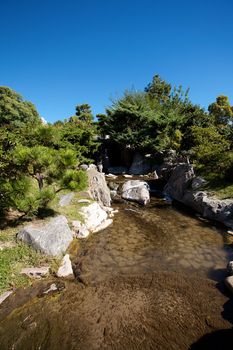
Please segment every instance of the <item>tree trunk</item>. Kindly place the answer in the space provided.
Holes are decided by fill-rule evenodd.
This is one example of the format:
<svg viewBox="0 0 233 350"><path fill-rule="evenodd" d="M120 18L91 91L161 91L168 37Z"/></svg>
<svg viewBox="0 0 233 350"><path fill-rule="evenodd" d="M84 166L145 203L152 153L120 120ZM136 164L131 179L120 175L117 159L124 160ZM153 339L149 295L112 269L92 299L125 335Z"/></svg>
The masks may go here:
<svg viewBox="0 0 233 350"><path fill-rule="evenodd" d="M35 176L36 180L37 180L40 191L43 189L43 175L39 173L38 172Z"/></svg>

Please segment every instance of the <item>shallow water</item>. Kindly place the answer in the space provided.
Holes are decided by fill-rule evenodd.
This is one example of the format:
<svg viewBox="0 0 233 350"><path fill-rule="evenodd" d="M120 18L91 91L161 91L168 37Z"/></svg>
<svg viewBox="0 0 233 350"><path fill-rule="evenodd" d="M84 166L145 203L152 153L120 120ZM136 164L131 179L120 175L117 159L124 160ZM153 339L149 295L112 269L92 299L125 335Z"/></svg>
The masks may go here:
<svg viewBox="0 0 233 350"><path fill-rule="evenodd" d="M82 248L75 260L76 272L85 281L89 283L102 281L111 276L120 275L132 275L162 271L172 271L192 273L218 281L226 275L226 265L228 261L233 259L233 251L231 247L231 237L227 236L224 229L216 226L212 223L196 217L193 213L189 213L166 205L162 199L152 199L151 203L145 207L130 203L114 205L119 209L119 213L115 215L113 224L105 230L90 237L82 243Z"/></svg>

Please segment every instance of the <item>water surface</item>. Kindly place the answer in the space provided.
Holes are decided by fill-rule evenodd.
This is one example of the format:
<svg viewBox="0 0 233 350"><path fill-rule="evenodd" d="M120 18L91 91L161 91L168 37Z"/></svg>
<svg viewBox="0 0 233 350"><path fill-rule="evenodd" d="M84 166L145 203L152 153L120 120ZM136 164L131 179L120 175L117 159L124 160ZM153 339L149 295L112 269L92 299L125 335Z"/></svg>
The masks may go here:
<svg viewBox="0 0 233 350"><path fill-rule="evenodd" d="M151 203L144 207L131 203L125 203L114 206L119 209L119 213L115 215L113 224L105 230L90 237L82 243L82 247L75 262L77 272L88 283L100 281L115 275L135 275L148 272L171 271L194 273L215 280L221 280L225 275L227 261L233 259L230 237L225 235L225 230L216 226L212 223L197 217L193 214L188 213L183 210L178 210L168 205L161 199L152 199Z"/></svg>

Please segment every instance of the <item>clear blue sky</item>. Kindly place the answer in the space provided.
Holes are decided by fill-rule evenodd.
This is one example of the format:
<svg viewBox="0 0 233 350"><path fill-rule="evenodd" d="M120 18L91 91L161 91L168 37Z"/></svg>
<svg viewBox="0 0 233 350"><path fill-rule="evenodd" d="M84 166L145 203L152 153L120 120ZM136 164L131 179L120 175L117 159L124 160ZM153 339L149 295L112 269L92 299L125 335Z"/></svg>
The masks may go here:
<svg viewBox="0 0 233 350"><path fill-rule="evenodd" d="M94 113L101 113L109 103L109 98L120 96L125 89L133 87L138 90L143 89L156 73L172 84L190 87L190 97L192 101L205 107L220 94L228 95L233 105L233 0L188 0L184 1L174 0L82 0L0 0L1 19L0 24L0 85L8 86L22 94L24 98L33 102L41 115L50 122L68 117L74 114L75 105L87 102L92 106Z"/></svg>

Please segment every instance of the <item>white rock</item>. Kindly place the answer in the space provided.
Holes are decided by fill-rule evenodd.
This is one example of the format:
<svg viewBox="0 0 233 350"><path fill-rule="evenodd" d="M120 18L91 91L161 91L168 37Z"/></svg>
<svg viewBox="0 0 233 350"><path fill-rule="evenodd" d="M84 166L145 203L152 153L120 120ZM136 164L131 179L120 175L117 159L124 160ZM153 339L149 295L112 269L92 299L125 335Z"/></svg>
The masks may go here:
<svg viewBox="0 0 233 350"><path fill-rule="evenodd" d="M148 203L149 203L150 200L149 187L147 183L143 181L137 180L129 180L124 183L122 187L122 198L128 200L134 201L144 205Z"/></svg>
<svg viewBox="0 0 233 350"><path fill-rule="evenodd" d="M73 275L73 271L71 261L69 255L70 254L66 254L63 258L60 266L57 272L57 276L60 277L66 277L71 276Z"/></svg>
<svg viewBox="0 0 233 350"><path fill-rule="evenodd" d="M115 179L118 177L116 175L109 173L111 174L107 174L106 177L108 178Z"/></svg>
<svg viewBox="0 0 233 350"><path fill-rule="evenodd" d="M48 288L50 289L48 289L42 293L45 294L49 294L51 292L59 290L58 289L55 283L51 284L52 285Z"/></svg>
<svg viewBox="0 0 233 350"><path fill-rule="evenodd" d="M21 270L21 274L24 274L31 278L40 278L46 276L49 272L49 266L44 266L46 267L36 267L28 268L24 268Z"/></svg>
<svg viewBox="0 0 233 350"><path fill-rule="evenodd" d="M109 207L103 206L102 209L106 211L108 213L110 213L114 211L115 210L111 207Z"/></svg>
<svg viewBox="0 0 233 350"><path fill-rule="evenodd" d="M132 178L133 176L128 174L124 174L123 177L128 178Z"/></svg>
<svg viewBox="0 0 233 350"><path fill-rule="evenodd" d="M107 219L107 214L100 206L96 201L88 206L84 207L80 209L81 214L83 214L85 220L85 224L86 228L90 231L94 231L101 223Z"/></svg>
<svg viewBox="0 0 233 350"><path fill-rule="evenodd" d="M77 231L81 228L82 224L81 222L77 220L73 220L72 223L72 228L76 231L77 229Z"/></svg>
<svg viewBox="0 0 233 350"><path fill-rule="evenodd" d="M113 220L112 219L108 219L106 220L99 225L93 232L95 233L105 229L113 223Z"/></svg>
<svg viewBox="0 0 233 350"><path fill-rule="evenodd" d="M12 291L7 291L3 293L0 295L0 304L2 304L4 300L5 300L14 292Z"/></svg>
<svg viewBox="0 0 233 350"><path fill-rule="evenodd" d="M85 238L89 236L90 232L86 227L85 225L82 225L76 234L76 237L79 238Z"/></svg>
<svg viewBox="0 0 233 350"><path fill-rule="evenodd" d="M231 235L233 235L233 230L228 230L227 233Z"/></svg>

